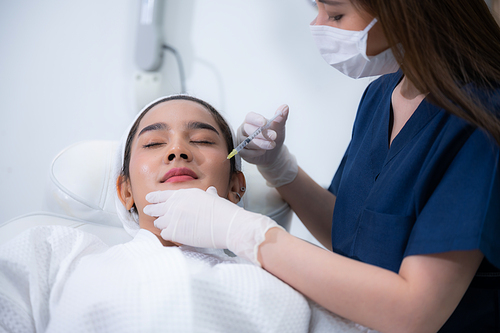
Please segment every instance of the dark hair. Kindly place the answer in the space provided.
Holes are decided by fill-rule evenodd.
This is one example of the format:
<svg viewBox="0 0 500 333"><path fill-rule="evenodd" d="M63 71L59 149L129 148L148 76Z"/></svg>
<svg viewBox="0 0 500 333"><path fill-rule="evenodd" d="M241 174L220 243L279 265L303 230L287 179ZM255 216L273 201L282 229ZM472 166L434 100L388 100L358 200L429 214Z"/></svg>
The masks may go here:
<svg viewBox="0 0 500 333"><path fill-rule="evenodd" d="M483 0L350 0L354 5L378 18L389 44L405 75L416 87L419 91L429 93L428 97L431 102L453 114L485 130L500 144L500 121L498 110L488 109L488 101L482 101L480 96L476 93L478 88L485 90L490 98L500 83L500 28ZM402 45L402 51L398 46Z"/></svg>
<svg viewBox="0 0 500 333"><path fill-rule="evenodd" d="M124 152L123 163L120 175L123 181L130 179L130 171L129 167L131 155L131 149L132 143L141 121L145 115L154 107L162 103L173 100L184 100L196 102L206 108L211 113L221 130L226 143L228 155L233 150L234 146L232 133L228 124L225 120L215 108L206 102L197 98L187 95L174 95L161 99L150 105L140 114L129 131L125 146ZM237 171L235 157L230 160L230 177Z"/></svg>

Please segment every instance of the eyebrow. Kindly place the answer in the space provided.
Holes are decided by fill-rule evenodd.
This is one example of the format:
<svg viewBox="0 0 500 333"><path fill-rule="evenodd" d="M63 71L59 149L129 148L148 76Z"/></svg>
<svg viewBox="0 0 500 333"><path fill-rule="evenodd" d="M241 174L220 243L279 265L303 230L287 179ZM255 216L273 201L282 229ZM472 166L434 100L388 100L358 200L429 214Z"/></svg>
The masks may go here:
<svg viewBox="0 0 500 333"><path fill-rule="evenodd" d="M187 126L188 129L205 129L210 130L214 132L218 135L220 135L216 128L211 125L207 123L199 122L189 122Z"/></svg>
<svg viewBox="0 0 500 333"><path fill-rule="evenodd" d="M159 122L161 123L155 123L147 126L142 129L138 135L138 137L142 135L143 133L151 131L166 130L170 129L170 127L165 123Z"/></svg>
<svg viewBox="0 0 500 333"><path fill-rule="evenodd" d="M151 131L168 130L171 128L165 123L161 122L157 123L155 123L147 126L142 129L138 135L138 137L142 135L143 133ZM190 122L186 125L187 129L205 129L210 130L214 132L218 135L220 135L218 131L211 125L207 123L199 122Z"/></svg>

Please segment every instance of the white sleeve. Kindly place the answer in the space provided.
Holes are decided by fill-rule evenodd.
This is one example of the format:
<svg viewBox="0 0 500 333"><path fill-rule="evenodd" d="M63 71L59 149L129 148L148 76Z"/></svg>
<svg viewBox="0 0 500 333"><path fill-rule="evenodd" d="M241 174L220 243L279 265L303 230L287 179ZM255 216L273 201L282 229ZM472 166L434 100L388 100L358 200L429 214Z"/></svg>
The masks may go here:
<svg viewBox="0 0 500 333"><path fill-rule="evenodd" d="M42 226L29 229L0 247L0 332L43 332L50 318L49 299L59 296L64 283L69 276L81 258L87 254L106 249L106 245L96 237L72 228L60 226Z"/></svg>

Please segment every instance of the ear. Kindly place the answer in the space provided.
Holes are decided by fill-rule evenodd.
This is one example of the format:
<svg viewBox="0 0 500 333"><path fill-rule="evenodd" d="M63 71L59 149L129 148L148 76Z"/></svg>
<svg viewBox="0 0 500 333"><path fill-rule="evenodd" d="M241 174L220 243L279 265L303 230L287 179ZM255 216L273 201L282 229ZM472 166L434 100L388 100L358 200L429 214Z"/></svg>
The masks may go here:
<svg viewBox="0 0 500 333"><path fill-rule="evenodd" d="M116 187L118 196L123 205L125 206L126 210L130 210L134 205L134 201L131 188L130 181L128 180L124 180L124 178L121 174L117 179Z"/></svg>
<svg viewBox="0 0 500 333"><path fill-rule="evenodd" d="M232 175L229 188L228 200L236 204L240 201L243 196L245 192L246 186L246 182L244 174L240 171L237 171Z"/></svg>

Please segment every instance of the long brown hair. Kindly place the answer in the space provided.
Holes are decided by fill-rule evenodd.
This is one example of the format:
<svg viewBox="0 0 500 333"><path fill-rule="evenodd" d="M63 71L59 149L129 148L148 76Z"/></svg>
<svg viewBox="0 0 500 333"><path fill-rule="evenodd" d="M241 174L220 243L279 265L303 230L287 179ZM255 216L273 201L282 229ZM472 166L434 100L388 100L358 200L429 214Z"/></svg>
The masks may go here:
<svg viewBox="0 0 500 333"><path fill-rule="evenodd" d="M487 131L500 146L500 110L492 110L487 101L500 85L500 28L483 0L350 0L353 4L377 17L405 76L414 84L419 91L429 93L428 97L431 102L453 114ZM478 88L487 92L481 99L476 93Z"/></svg>

